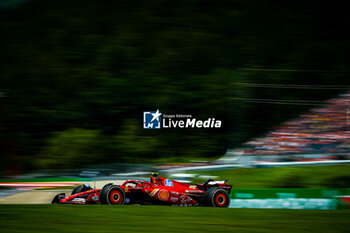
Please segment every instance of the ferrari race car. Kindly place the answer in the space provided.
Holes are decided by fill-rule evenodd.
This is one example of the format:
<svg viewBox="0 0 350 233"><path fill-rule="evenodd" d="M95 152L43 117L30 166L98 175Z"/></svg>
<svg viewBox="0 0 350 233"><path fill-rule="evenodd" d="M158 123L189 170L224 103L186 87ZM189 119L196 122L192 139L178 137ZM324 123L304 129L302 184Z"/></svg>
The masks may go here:
<svg viewBox="0 0 350 233"><path fill-rule="evenodd" d="M230 203L230 199L229 194L233 185L226 184L226 181L215 181L210 179L204 183L192 185L160 177L159 177L157 173L153 173L150 179L150 182L134 180L127 180L121 185L115 185L111 183L107 184L101 189L92 189L89 185L85 184L77 187L73 190L71 196L65 198L65 193L57 194L52 201L53 204L92 204L127 205L133 204L152 205L164 205L187 206L201 206L224 207L228 207Z"/></svg>

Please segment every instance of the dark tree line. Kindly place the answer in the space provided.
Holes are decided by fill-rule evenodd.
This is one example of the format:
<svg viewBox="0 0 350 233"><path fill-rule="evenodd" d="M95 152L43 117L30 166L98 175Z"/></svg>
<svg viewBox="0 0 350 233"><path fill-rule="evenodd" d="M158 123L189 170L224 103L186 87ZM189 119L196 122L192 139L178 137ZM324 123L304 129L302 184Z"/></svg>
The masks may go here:
<svg viewBox="0 0 350 233"><path fill-rule="evenodd" d="M173 157L182 158L210 157L222 155L226 149L236 147L253 136L261 135L285 120L294 117L313 106L292 104L247 103L247 99L305 100L320 101L337 95L348 85L349 41L347 30L349 23L346 8L325 2L313 1L258 1L225 0L219 1L197 0L176 1L156 0L135 0L101 1L95 0L73 1L65 0L55 1L33 0L24 2L10 8L0 8L0 103L1 120L0 131L2 151L2 169L16 165L25 169L35 168L78 167L97 163L143 161L150 159ZM214 117L223 121L222 129L174 129L155 131L142 129L142 111L159 109L164 113L177 113L190 114L200 119ZM259 84L336 85L336 88L312 89L292 89L255 86L248 83Z"/></svg>

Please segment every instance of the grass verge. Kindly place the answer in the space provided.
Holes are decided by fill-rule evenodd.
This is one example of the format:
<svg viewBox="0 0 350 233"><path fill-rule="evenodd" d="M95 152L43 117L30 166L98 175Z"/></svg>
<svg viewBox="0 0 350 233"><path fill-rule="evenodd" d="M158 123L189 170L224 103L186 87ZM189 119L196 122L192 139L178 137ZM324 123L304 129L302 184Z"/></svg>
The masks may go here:
<svg viewBox="0 0 350 233"><path fill-rule="evenodd" d="M173 207L151 206L103 206L99 205L89 206L51 205L0 205L0 228L2 232L10 233L17 232L33 232L37 233L44 232L150 232L246 232L339 232L347 232L350 227L350 210L325 211L315 210L280 210L246 209L227 209L196 207Z"/></svg>

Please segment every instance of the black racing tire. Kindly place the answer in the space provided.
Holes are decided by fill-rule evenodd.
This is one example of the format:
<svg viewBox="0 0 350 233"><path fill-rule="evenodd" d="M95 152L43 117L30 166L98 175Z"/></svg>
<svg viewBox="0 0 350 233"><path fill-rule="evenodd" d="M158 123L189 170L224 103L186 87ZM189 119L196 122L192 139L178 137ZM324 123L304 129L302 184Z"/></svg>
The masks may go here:
<svg viewBox="0 0 350 233"><path fill-rule="evenodd" d="M84 185L80 185L76 187L75 187L72 192L71 195L73 195L81 192L81 190L83 186Z"/></svg>
<svg viewBox="0 0 350 233"><path fill-rule="evenodd" d="M210 188L205 195L204 200L204 202L203 200L205 206L218 207L225 208L229 207L230 203L230 197L226 190L219 188Z"/></svg>
<svg viewBox="0 0 350 233"><path fill-rule="evenodd" d="M111 184L106 184L102 189L100 193L100 202L101 204L116 205L123 205L125 202L125 193L123 189L120 186Z"/></svg>

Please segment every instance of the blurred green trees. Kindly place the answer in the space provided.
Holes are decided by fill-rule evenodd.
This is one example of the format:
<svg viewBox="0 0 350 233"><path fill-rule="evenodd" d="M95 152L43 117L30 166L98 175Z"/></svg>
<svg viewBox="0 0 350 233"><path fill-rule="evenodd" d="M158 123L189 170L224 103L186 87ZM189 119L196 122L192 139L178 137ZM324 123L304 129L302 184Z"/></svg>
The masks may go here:
<svg viewBox="0 0 350 233"><path fill-rule="evenodd" d="M41 167L46 168L54 168L58 169L67 168L72 168L77 167L77 163L80 166L84 166L88 164L99 163L99 158L103 157L103 147L103 138L97 130L76 129L74 128L62 132L54 133L48 140L47 147L43 150L42 157L39 161Z"/></svg>
<svg viewBox="0 0 350 233"><path fill-rule="evenodd" d="M256 88L243 83L268 83L348 86L349 49L348 34L344 32L349 22L345 9L316 1L284 1L278 4L274 1L234 0L213 1L201 0L171 1L164 0L126 1L99 1L95 0L75 1L62 0L58 1L30 0L11 8L0 8L0 91L6 93L6 97L0 97L2 155L6 157L18 156L23 167L28 168L58 166L84 166L86 156L90 158L89 163L128 161L132 160L173 156L204 157L216 156L224 153L226 149L238 146L250 138L261 134L289 118L296 116L312 106L300 105L276 105L246 102L246 98L324 100L345 90L339 89L313 90L295 89ZM166 114L177 113L190 114L200 119L214 117L223 121L222 129L177 129L146 131L142 129L142 112L157 109ZM11 162L5 159L2 168L11 166ZM260 68L274 69L261 72ZM328 13L338 13L329 18Z"/></svg>

